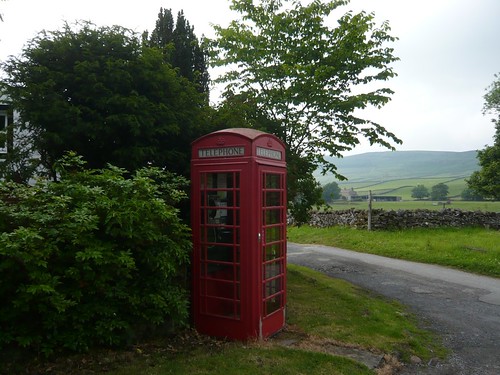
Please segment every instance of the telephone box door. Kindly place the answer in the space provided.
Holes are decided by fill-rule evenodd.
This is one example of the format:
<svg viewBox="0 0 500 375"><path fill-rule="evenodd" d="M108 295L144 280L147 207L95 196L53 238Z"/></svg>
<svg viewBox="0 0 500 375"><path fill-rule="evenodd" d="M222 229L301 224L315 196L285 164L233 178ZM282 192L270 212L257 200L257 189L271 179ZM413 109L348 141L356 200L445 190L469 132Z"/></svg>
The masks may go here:
<svg viewBox="0 0 500 375"><path fill-rule="evenodd" d="M261 337L266 337L283 327L285 322L286 254L286 195L285 180L286 176L283 168L274 168L266 166L260 166L261 218L260 224L261 232L260 254L262 254L261 263L262 275L261 279L262 287L262 328Z"/></svg>
<svg viewBox="0 0 500 375"><path fill-rule="evenodd" d="M222 170L218 167L201 171L193 182L198 184L200 188L198 197L192 197L199 200L199 214L200 218L198 240L194 243L198 250L195 259L194 270L197 281L195 287L195 292L197 296L195 317L202 321L208 333L229 337L236 332L240 332L242 319L246 320L246 312L241 310L242 298L247 294L246 290L242 290L241 247L241 171L237 169L231 170ZM248 278L244 269L243 278Z"/></svg>

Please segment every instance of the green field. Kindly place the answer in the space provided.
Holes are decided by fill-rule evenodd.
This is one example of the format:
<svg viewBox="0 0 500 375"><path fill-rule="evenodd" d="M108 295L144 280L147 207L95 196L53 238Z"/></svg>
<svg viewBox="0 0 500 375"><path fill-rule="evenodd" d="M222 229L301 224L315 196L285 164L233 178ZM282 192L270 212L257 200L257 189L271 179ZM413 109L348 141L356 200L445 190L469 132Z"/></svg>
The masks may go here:
<svg viewBox="0 0 500 375"><path fill-rule="evenodd" d="M451 198L460 198L461 192L467 188L465 177L435 177L431 178L418 178L398 179L375 182L342 182L338 183L341 189L353 189L360 195L368 195L369 191L371 191L373 195L382 195L399 196L404 200L409 200L414 199L411 197L412 189L418 185L423 185L431 192L432 186L442 183L446 184L449 188L449 192L448 196Z"/></svg>
<svg viewBox="0 0 500 375"><path fill-rule="evenodd" d="M425 151L398 151L394 152L374 152L349 156L339 159L332 159L339 173L349 179L345 181L339 181L331 174L322 175L319 170L313 175L322 186L335 181L341 189L354 190L358 196L368 196L370 192L374 196L395 196L404 201L412 201L412 190L418 185L424 185L431 194L433 186L442 183L448 186L448 193L447 198L454 201L461 200L461 193L468 188L467 180L473 172L479 170L476 151L457 152ZM474 206L473 210L490 210L482 205ZM395 209L410 209L414 207L400 207ZM432 208L433 203L426 202ZM498 211L497 207L492 210Z"/></svg>

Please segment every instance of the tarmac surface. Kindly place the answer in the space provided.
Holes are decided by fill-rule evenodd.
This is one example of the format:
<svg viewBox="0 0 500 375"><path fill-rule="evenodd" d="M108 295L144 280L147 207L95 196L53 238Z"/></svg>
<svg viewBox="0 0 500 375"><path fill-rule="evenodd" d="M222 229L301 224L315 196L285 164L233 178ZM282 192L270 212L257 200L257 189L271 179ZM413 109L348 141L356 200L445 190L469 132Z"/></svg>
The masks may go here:
<svg viewBox="0 0 500 375"><path fill-rule="evenodd" d="M354 284L400 302L407 306L421 321L423 328L429 329L437 333L442 337L444 345L452 352L445 362L433 360L429 363L408 365L399 373L406 375L500 375L500 279L476 275L443 267L394 259L319 245L304 245L288 243L288 262L309 267L330 276L348 281Z"/></svg>

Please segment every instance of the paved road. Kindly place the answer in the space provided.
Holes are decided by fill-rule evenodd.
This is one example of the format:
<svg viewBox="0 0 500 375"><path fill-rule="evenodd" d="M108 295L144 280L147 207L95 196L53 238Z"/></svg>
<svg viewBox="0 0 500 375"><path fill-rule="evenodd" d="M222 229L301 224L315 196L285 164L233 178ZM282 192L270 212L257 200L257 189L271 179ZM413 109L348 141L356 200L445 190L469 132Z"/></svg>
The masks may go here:
<svg viewBox="0 0 500 375"><path fill-rule="evenodd" d="M443 338L445 346L453 352L445 363L408 367L401 374L442 375L500 375L500 279L479 276L442 267L398 260L318 245L302 245L288 243L288 262L310 267L333 277L339 278L399 301L406 305L421 318L426 327L439 333Z"/></svg>

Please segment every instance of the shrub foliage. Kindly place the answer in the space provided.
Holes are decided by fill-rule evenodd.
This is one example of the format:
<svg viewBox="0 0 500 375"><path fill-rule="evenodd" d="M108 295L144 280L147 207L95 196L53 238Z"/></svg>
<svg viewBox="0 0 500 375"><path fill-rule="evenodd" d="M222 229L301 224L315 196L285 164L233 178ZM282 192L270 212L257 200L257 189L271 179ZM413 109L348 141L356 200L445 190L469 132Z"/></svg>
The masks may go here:
<svg viewBox="0 0 500 375"><path fill-rule="evenodd" d="M0 287L0 347L21 347L46 354L61 350L84 351L93 346L104 345L121 345L132 342L142 332L160 327L185 324L188 316L188 299L182 272L188 262L190 249L189 230L180 220L174 205L186 196L181 188L187 181L155 169L141 169L130 177L125 170L110 166L101 170L86 170L82 159L74 155L68 155L58 162L56 169L60 177L59 182L40 181L33 187L12 183L0 183L0 272L2 276Z"/></svg>

